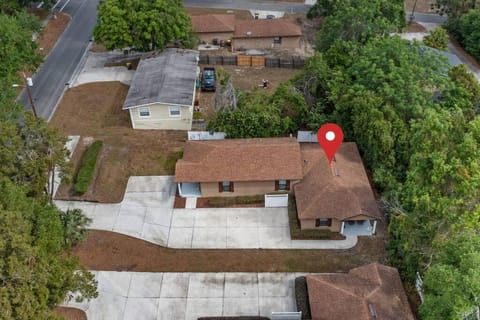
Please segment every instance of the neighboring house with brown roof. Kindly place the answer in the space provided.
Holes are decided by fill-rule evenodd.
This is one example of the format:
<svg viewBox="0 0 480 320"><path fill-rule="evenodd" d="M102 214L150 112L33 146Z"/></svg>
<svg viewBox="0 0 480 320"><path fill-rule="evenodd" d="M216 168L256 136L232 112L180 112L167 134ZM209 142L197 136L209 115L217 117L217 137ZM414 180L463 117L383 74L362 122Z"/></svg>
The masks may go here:
<svg viewBox="0 0 480 320"><path fill-rule="evenodd" d="M347 234L351 231L357 234L360 229L368 234L375 233L377 220L382 219L356 144L352 142L346 142L341 145L336 153L335 158L330 165L323 150L315 143L301 143L301 149L304 173L302 181L294 186L298 218L302 229L323 228L336 232Z"/></svg>
<svg viewBox="0 0 480 320"><path fill-rule="evenodd" d="M310 312L313 320L333 320L344 319L367 320L415 320L409 304L397 269L376 263L352 269L346 274L335 273L335 274L306 275Z"/></svg>
<svg viewBox="0 0 480 320"><path fill-rule="evenodd" d="M176 162L175 178L179 188L180 195L187 196L195 195L204 197L225 196L255 195L278 191L290 191L293 185L302 178L302 171L299 145L295 138L269 138L265 139L233 139L209 141L186 141L183 158Z"/></svg>
<svg viewBox="0 0 480 320"><path fill-rule="evenodd" d="M233 49L258 49L287 48L292 49L300 47L301 27L293 21L286 19L276 19L238 20L234 18L234 15L199 15L197 16L191 16L192 26L193 31L206 43L212 43L214 39L228 41L230 38Z"/></svg>
<svg viewBox="0 0 480 320"><path fill-rule="evenodd" d="M260 49L283 48L293 49L300 48L300 39L302 34L300 26L294 22L286 19L259 19L257 20L236 20L235 25L235 31L233 37L232 45L234 50L243 49Z"/></svg>
<svg viewBox="0 0 480 320"><path fill-rule="evenodd" d="M215 14L209 14L207 15L195 15L190 17L193 31L198 35L201 40L207 43L213 43L215 38L218 41L226 41L232 38L234 33L235 27L235 16L232 14L225 14L221 15Z"/></svg>
<svg viewBox="0 0 480 320"><path fill-rule="evenodd" d="M198 58L199 51L179 49L167 49L159 54L143 58L140 62L133 77L123 108L129 112L133 129L156 129L191 130L193 115L193 107L196 85Z"/></svg>

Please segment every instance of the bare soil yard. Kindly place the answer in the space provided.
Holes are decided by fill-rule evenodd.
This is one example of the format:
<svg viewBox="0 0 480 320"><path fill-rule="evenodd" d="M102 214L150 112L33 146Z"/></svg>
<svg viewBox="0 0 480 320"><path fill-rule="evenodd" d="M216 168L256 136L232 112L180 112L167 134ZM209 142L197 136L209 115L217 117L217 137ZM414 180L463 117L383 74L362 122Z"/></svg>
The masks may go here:
<svg viewBox="0 0 480 320"><path fill-rule="evenodd" d="M381 236L360 238L357 246L348 250L297 250L233 249L214 249L210 250L200 249L172 249L163 247L121 234L105 231L92 230L86 241L74 249L74 254L80 259L80 263L90 270L132 271L145 272L345 272L352 268L373 262L385 263L386 258L385 245L385 239Z"/></svg>
<svg viewBox="0 0 480 320"><path fill-rule="evenodd" d="M104 82L87 84L67 90L50 123L65 135L80 135L82 138L72 158L73 165L77 167L86 147L95 140L104 140L104 145L97 163L97 173L94 181L89 191L81 197L73 196L69 186L63 184L56 195L58 199L74 199L112 203L121 201L129 176L173 174L174 167L172 157L182 150L186 136L186 131L140 130L132 130L128 112L121 109L129 87L118 82Z"/></svg>
<svg viewBox="0 0 480 320"><path fill-rule="evenodd" d="M56 307L55 309L55 313L59 316L69 320L87 320L87 318L86 313L82 310L74 308L64 307Z"/></svg>
<svg viewBox="0 0 480 320"><path fill-rule="evenodd" d="M48 23L44 28L41 35L37 40L38 50L43 56L47 56L48 54L54 46L58 39L66 28L71 20L69 16L63 13L56 15L57 18L51 17Z"/></svg>
<svg viewBox="0 0 480 320"><path fill-rule="evenodd" d="M435 4L436 0L427 1L429 0L406 0L405 2L407 13L411 13L412 10L415 4L415 11L415 12L428 13L435 13L435 12L434 8L432 11L431 6L431 4ZM415 3L415 1L416 2L416 6Z"/></svg>
<svg viewBox="0 0 480 320"><path fill-rule="evenodd" d="M186 10L188 14L193 15L219 14L234 14L237 19L253 19L252 15L251 14L248 10L244 10L222 9L209 8L195 7L185 7L185 11Z"/></svg>

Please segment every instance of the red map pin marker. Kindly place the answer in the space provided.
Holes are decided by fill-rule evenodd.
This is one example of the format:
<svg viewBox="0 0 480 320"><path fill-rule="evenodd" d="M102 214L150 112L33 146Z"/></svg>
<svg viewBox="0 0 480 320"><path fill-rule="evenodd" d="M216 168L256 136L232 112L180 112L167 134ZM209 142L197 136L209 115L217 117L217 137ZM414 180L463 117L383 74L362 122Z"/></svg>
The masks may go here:
<svg viewBox="0 0 480 320"><path fill-rule="evenodd" d="M330 164L341 143L342 145L344 135L342 129L337 125L332 123L328 123L321 126L317 133L317 138L320 145L323 149L326 154L327 158Z"/></svg>

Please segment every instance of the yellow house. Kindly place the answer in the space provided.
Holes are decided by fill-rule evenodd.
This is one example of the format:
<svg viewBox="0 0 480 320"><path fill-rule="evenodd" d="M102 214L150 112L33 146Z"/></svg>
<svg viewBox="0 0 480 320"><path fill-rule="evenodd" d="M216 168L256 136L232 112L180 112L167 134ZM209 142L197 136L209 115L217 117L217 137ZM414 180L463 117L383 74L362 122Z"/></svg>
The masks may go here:
<svg viewBox="0 0 480 320"><path fill-rule="evenodd" d="M131 121L133 129L191 130L193 114L193 108L196 86L198 55L198 51L172 48L166 50L155 56L144 58L139 63L122 109L129 111Z"/></svg>

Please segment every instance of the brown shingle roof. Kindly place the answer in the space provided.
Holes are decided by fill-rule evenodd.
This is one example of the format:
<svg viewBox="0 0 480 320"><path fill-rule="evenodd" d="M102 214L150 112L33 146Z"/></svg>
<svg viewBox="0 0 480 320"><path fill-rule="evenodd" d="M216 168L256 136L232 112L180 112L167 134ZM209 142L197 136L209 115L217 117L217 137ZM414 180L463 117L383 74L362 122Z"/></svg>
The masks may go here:
<svg viewBox="0 0 480 320"><path fill-rule="evenodd" d="M208 182L231 181L270 181L282 179L297 180L302 178L302 172L299 143L293 138L269 138L265 139L234 139L207 141L186 141L183 158L177 161L175 175L177 182Z"/></svg>
<svg viewBox="0 0 480 320"><path fill-rule="evenodd" d="M336 160L330 166L324 152L317 144L309 143L302 143L301 148L303 163L304 177L300 183L294 185L298 215L300 219L333 218L344 220L361 214L375 218L381 217L367 176L355 142L345 142L340 147L335 156ZM335 173L336 169L339 175Z"/></svg>
<svg viewBox="0 0 480 320"><path fill-rule="evenodd" d="M251 38L274 37L278 36L282 37L295 36L301 36L302 32L300 26L291 21L284 19L260 19L256 20L235 20L235 30L233 38ZM252 33L247 37L247 32Z"/></svg>
<svg viewBox="0 0 480 320"><path fill-rule="evenodd" d="M205 33L228 32L233 32L235 29L235 19L234 15L230 14L219 15L215 14L210 14L206 15L201 15L191 16L192 29L196 33Z"/></svg>
<svg viewBox="0 0 480 320"><path fill-rule="evenodd" d="M352 269L348 274L336 274L310 275L306 276L310 307L313 320L331 320L346 319L367 320L377 319L388 320L413 320L414 316L411 310L400 279L397 269L376 263ZM377 317L373 318L371 313L376 313Z"/></svg>

